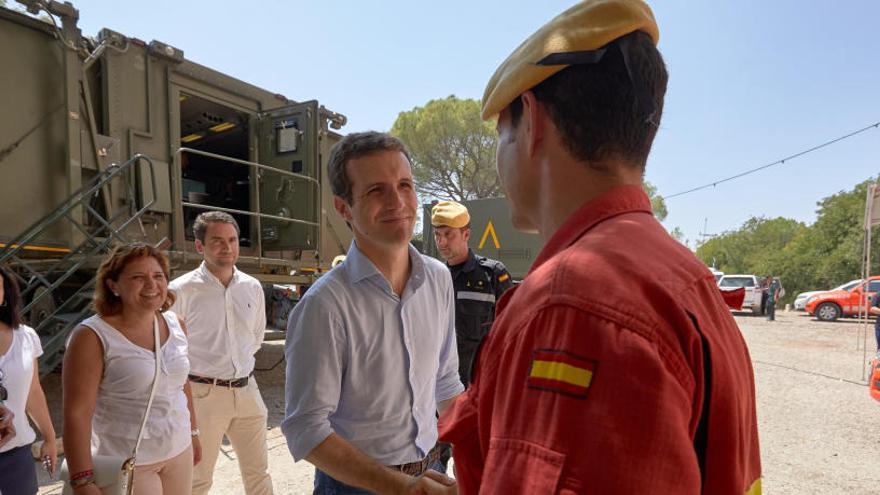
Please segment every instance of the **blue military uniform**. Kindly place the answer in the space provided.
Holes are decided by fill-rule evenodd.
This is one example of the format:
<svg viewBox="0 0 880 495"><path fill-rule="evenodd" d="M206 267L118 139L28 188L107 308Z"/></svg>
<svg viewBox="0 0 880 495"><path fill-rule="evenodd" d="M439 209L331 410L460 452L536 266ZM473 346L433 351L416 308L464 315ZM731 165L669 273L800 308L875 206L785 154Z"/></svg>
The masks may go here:
<svg viewBox="0 0 880 495"><path fill-rule="evenodd" d="M511 276L502 262L476 255L470 248L465 262L450 267L456 299L456 333L459 361L459 371L462 383L469 385L471 381L471 370L475 355L483 339L490 330L495 314L495 303L502 293L512 286Z"/></svg>

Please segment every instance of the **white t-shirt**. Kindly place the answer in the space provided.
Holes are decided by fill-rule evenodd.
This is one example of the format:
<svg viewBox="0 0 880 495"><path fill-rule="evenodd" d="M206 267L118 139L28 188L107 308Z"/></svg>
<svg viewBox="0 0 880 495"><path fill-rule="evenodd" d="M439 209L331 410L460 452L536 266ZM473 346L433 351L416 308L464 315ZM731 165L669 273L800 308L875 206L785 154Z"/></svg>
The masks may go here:
<svg viewBox="0 0 880 495"><path fill-rule="evenodd" d="M34 373L34 360L43 354L40 338L30 326L22 325L13 330L13 338L11 346L5 354L0 357L0 368L3 372L3 386L7 389L8 398L4 405L14 413L13 424L16 434L8 443L0 447L0 452L5 452L15 448L31 444L37 436L28 421L26 411L27 400Z"/></svg>

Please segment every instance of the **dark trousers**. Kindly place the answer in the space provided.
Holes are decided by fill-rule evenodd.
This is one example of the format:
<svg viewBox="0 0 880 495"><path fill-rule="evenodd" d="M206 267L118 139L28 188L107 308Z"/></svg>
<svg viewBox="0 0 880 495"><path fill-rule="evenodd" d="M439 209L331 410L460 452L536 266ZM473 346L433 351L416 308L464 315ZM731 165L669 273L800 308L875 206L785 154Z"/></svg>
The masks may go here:
<svg viewBox="0 0 880 495"><path fill-rule="evenodd" d="M315 473L313 495L373 495L372 492L345 484L331 477L331 476L316 468ZM446 466L442 464L438 460L431 464L428 468L436 471L445 470Z"/></svg>
<svg viewBox="0 0 880 495"><path fill-rule="evenodd" d="M11 495L32 495L37 493L38 488L34 461L32 457L30 445L25 445L0 453L0 493Z"/></svg>
<svg viewBox="0 0 880 495"><path fill-rule="evenodd" d="M314 488L313 495L372 495L372 492L359 488L348 485L337 480L320 470L316 468L314 479Z"/></svg>
<svg viewBox="0 0 880 495"><path fill-rule="evenodd" d="M875 337L877 344L877 354L879 358L880 356L880 318L879 316L877 322L875 325Z"/></svg>
<svg viewBox="0 0 880 495"><path fill-rule="evenodd" d="M775 319L775 303L771 301L768 300L766 307L766 312L767 320L770 321L774 321Z"/></svg>

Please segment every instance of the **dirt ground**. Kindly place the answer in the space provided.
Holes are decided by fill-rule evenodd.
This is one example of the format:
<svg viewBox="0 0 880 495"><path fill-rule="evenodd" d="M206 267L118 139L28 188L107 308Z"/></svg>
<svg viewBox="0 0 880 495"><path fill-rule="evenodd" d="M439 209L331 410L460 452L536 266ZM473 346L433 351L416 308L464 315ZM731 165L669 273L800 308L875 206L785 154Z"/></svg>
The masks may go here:
<svg viewBox="0 0 880 495"><path fill-rule="evenodd" d="M776 322L768 322L762 318L737 314L736 318L749 346L755 369L765 493L787 495L838 493L852 495L880 493L880 434L876 433L880 419L880 404L869 397L864 378L866 364L862 347L864 336L860 325L854 320L826 323L816 321L804 313L780 312ZM293 463L280 429L284 405L283 387L284 381L283 341L266 342L258 356L256 376L269 411L268 441L270 454L270 468L276 494L311 494L313 469L307 462ZM225 446L218 462L212 495L243 495L235 453ZM54 373L45 379L44 385L56 423L60 426L60 376ZM60 494L60 482L49 480L42 472L40 494ZM868 328L868 348L873 348L873 328Z"/></svg>

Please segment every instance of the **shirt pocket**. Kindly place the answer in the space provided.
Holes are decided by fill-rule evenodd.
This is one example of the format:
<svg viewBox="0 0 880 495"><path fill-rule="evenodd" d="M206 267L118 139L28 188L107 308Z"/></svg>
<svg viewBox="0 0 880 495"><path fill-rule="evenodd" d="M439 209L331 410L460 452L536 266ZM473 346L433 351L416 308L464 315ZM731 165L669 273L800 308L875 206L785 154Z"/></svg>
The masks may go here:
<svg viewBox="0 0 880 495"><path fill-rule="evenodd" d="M248 293L240 293L235 296L233 303L234 312L233 316L238 324L244 326L243 330L251 330L255 316L259 314L258 311L264 311L264 308L258 307L258 299L254 294Z"/></svg>
<svg viewBox="0 0 880 495"><path fill-rule="evenodd" d="M566 455L545 447L518 439L509 439L491 438L490 445L481 486L481 493L502 494L552 494L557 493Z"/></svg>

